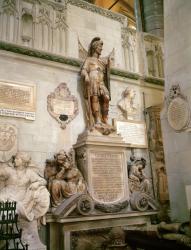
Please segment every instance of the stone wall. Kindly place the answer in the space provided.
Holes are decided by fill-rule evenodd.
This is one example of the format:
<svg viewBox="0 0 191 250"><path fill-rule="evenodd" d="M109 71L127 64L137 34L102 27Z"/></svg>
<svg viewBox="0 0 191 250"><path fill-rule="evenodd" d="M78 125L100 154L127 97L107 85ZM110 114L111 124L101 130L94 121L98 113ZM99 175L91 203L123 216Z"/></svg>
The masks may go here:
<svg viewBox="0 0 191 250"><path fill-rule="evenodd" d="M9 18L16 18L17 22L21 22L22 16L26 14L36 19L39 13L49 17L52 27L50 32L54 32L56 20L62 8L67 11L64 12L65 18L62 22L66 37L65 50L61 51L54 51L54 45L46 47L46 42L44 48L36 47L36 43L32 43L35 39L30 38L28 44L24 43L22 39L21 24L17 26L6 26L10 32L11 36L3 36L7 33L7 29L0 38L0 64L4 66L0 68L0 81L15 82L19 84L35 84L37 89L36 108L36 117L35 121L29 121L21 118L1 117L1 122L15 125L18 129L18 150L30 152L33 160L43 169L44 163L47 158L51 158L53 154L63 148L67 150L75 144L78 136L85 128L85 123L83 113L82 95L79 80L79 73L82 62L79 58L79 46L78 37L85 50L94 36L99 36L103 39L104 45L103 56L108 55L114 47L114 66L116 67L111 69L111 97L110 120L115 117L117 103L121 98L121 94L128 86L136 91L135 101L139 108L139 118L143 120L143 108L159 104L163 101L163 80L139 74L137 65L133 73L125 70L124 51L122 47L122 28L127 20L122 16L99 8L83 1L67 0L67 9L64 0L61 4L54 1L46 1L42 0L38 7L38 1L20 1L14 0L10 1L4 0L1 6L1 15L6 15L1 18L9 25ZM72 95L76 96L78 101L79 113L66 127L66 129L61 129L57 121L51 117L47 110L47 97L62 82L66 83ZM24 19L30 28L30 18L25 16ZM38 24L33 21L33 29ZM44 9L41 13L39 9ZM46 21L42 24L46 26ZM42 34L47 34L44 30ZM143 98L144 91L145 101ZM36 39L40 39L37 35Z"/></svg>
<svg viewBox="0 0 191 250"><path fill-rule="evenodd" d="M177 0L173 1L168 0L164 2L165 42L165 95L168 96L170 87L175 84L179 84L182 92L187 98L190 106L190 96L191 91L190 82L191 78L190 76L191 56L190 33L191 29L190 22L190 18L191 2L187 0L181 1ZM190 170L191 162L191 134L188 132L183 132L177 133L168 125L166 111L164 109L162 117L162 125L164 144L166 164L169 186L171 206L171 215L173 220L188 220L189 216L189 212L187 204L185 187L191 184L191 174ZM190 198L190 192L187 197Z"/></svg>

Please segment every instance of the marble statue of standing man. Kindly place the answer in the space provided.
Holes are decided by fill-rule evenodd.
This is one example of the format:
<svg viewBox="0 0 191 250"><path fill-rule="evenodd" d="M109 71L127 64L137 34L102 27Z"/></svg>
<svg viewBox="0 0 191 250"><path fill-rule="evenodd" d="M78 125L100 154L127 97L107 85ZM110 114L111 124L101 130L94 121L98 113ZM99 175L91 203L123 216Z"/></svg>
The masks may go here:
<svg viewBox="0 0 191 250"><path fill-rule="evenodd" d="M109 86L109 75L110 57L100 58L101 52L102 52L103 42L99 37L92 38L89 48L88 55L82 67L81 73L83 84L84 90L84 94L86 109L86 117L89 129L96 128L108 128L106 133L110 133L108 130L109 125L107 123L108 119L109 103L110 99Z"/></svg>

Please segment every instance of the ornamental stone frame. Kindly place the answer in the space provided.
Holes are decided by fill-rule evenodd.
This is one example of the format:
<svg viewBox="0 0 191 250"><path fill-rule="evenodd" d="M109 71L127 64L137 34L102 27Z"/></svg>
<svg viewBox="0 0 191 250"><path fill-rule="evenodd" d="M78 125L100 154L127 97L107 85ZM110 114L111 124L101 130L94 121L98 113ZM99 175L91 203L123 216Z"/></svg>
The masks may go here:
<svg viewBox="0 0 191 250"><path fill-rule="evenodd" d="M72 95L66 83L61 83L55 90L55 91L49 94L47 98L47 109L50 115L60 123L62 129L65 129L67 124L76 117L79 112L78 106L78 102L76 97Z"/></svg>

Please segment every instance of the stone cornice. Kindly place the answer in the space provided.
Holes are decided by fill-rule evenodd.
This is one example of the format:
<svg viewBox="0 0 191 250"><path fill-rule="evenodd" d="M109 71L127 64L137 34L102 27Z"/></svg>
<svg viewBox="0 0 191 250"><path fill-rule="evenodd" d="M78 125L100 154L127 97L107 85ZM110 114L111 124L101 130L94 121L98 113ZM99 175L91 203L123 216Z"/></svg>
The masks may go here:
<svg viewBox="0 0 191 250"><path fill-rule="evenodd" d="M143 79L145 82L155 84L157 85L164 86L164 79L162 78L158 78L149 76L145 76Z"/></svg>
<svg viewBox="0 0 191 250"><path fill-rule="evenodd" d="M127 18L124 16L120 14L112 12L112 11L99 7L95 5L82 0L66 0L67 4L69 4L68 3L84 9L91 11L111 19L121 22L123 24L125 23Z"/></svg>
<svg viewBox="0 0 191 250"><path fill-rule="evenodd" d="M38 0L41 4L43 3L49 5L50 5L54 8L66 9L68 4L70 4L87 10L101 15L106 17L117 21L123 24L126 24L127 20L127 19L124 15L117 13L111 11L97 6L95 5L82 0L67 0L60 2L56 2L53 0ZM33 3L35 1L33 0L25 0L25 1Z"/></svg>
<svg viewBox="0 0 191 250"><path fill-rule="evenodd" d="M75 58L66 57L47 52L34 49L23 46L16 45L11 43L0 41L0 50L10 51L15 53L33 57L46 60L60 63L76 67L81 67L81 66L83 62L79 59ZM164 79L152 77L140 77L142 76L137 73L129 72L128 71L117 68L111 68L111 74L117 76L136 80L143 79L145 82L161 86L164 86Z"/></svg>
<svg viewBox="0 0 191 250"><path fill-rule="evenodd" d="M82 63L79 59L69 58L71 57L66 57L43 51L38 50L30 48L23 46L13 44L1 41L0 42L0 49L20 54L34 57L51 61L67 64L73 66L80 67Z"/></svg>
<svg viewBox="0 0 191 250"><path fill-rule="evenodd" d="M165 40L161 37L155 36L155 35L143 32L144 40L152 42L151 41L165 42L163 41Z"/></svg>
<svg viewBox="0 0 191 250"><path fill-rule="evenodd" d="M111 68L111 74L116 75L122 77L133 79L138 80L140 77L140 75L136 73L125 71L127 70L124 70L116 68Z"/></svg>

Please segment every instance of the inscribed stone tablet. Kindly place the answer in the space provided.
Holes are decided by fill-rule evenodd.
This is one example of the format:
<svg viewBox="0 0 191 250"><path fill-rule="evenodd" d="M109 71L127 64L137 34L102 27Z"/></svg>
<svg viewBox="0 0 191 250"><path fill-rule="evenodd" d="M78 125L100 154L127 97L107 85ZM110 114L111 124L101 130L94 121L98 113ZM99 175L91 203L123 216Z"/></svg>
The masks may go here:
<svg viewBox="0 0 191 250"><path fill-rule="evenodd" d="M180 97L177 97L171 101L168 107L167 118L168 116L168 121L170 125L174 130L179 131L183 130L188 124L190 120L190 110L187 101Z"/></svg>
<svg viewBox="0 0 191 250"><path fill-rule="evenodd" d="M36 90L36 86L34 85L26 85L8 82L6 82L0 81L0 115L5 116L19 117L27 119L34 120L35 118L35 114Z"/></svg>
<svg viewBox="0 0 191 250"><path fill-rule="evenodd" d="M91 151L90 154L90 172L91 180L92 196L97 202L104 203L111 203L116 202L120 200L124 197L125 193L125 189L124 178L125 174L124 173L122 158L122 153L118 152L102 151Z"/></svg>
<svg viewBox="0 0 191 250"><path fill-rule="evenodd" d="M146 127L145 125L146 124L142 122L130 121L125 122L119 121L116 122L117 129L117 133L121 135L126 143L130 144L130 147L147 147Z"/></svg>
<svg viewBox="0 0 191 250"><path fill-rule="evenodd" d="M52 101L53 107L53 109L54 113L58 115L59 114L65 114L69 116L72 116L74 112L74 102L70 100L67 101L65 100L66 101L62 100L55 99Z"/></svg>

